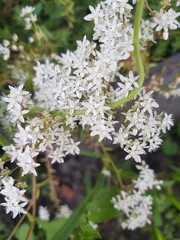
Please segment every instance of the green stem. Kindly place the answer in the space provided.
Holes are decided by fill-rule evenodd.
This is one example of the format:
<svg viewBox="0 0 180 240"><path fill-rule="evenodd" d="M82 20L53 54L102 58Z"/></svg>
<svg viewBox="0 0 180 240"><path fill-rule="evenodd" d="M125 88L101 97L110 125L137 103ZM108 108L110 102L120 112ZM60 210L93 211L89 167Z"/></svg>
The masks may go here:
<svg viewBox="0 0 180 240"><path fill-rule="evenodd" d="M135 16L134 27L133 43L134 47L134 56L138 73L139 75L138 83L139 87L134 88L129 94L127 97L115 102L108 105L112 108L110 109L114 109L129 101L133 99L133 98L138 92L141 88L143 84L144 80L144 69L140 51L139 40L139 35L141 18L142 18L144 4L144 0L138 0L137 3Z"/></svg>
<svg viewBox="0 0 180 240"><path fill-rule="evenodd" d="M100 145L101 148L108 160L110 165L111 165L114 171L114 172L116 175L118 182L120 188L122 188L123 184L121 178L119 170L116 166L114 162L111 158L105 147L101 142Z"/></svg>

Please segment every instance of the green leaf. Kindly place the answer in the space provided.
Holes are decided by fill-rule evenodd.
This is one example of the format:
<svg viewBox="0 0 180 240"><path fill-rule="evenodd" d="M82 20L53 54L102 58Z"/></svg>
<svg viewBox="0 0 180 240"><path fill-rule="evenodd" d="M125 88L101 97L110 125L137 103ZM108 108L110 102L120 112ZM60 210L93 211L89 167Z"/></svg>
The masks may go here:
<svg viewBox="0 0 180 240"><path fill-rule="evenodd" d="M177 128L177 133L180 138L180 123L178 123Z"/></svg>
<svg viewBox="0 0 180 240"><path fill-rule="evenodd" d="M180 168L172 165L170 165L170 167L173 171L171 174L171 178L176 181L179 182L180 182Z"/></svg>
<svg viewBox="0 0 180 240"><path fill-rule="evenodd" d="M165 140L162 145L162 149L164 154L168 156L175 156L178 152L179 147L177 143L174 141L173 141L169 138Z"/></svg>
<svg viewBox="0 0 180 240"><path fill-rule="evenodd" d="M180 182L180 175L175 173L172 173L171 176L172 179L177 182Z"/></svg>
<svg viewBox="0 0 180 240"><path fill-rule="evenodd" d="M166 240L159 229L156 227L154 227L154 234L156 238L154 239L159 240Z"/></svg>
<svg viewBox="0 0 180 240"><path fill-rule="evenodd" d="M68 220L64 218L58 218L54 220L50 221L40 220L42 219L37 218L37 223L46 231L47 239L48 240L52 239L53 236L55 232L57 232L62 225Z"/></svg>
<svg viewBox="0 0 180 240"><path fill-rule="evenodd" d="M23 223L17 231L15 235L16 236L18 240L24 240L28 233L30 226L28 223L24 223L24 225ZM31 240L35 240L35 237L33 233L30 239Z"/></svg>
<svg viewBox="0 0 180 240"><path fill-rule="evenodd" d="M95 199L90 203L89 203L87 207L88 211L88 218L95 223L100 223L108 220L120 214L119 211L116 210L111 202L112 197L113 197L118 194L117 190L118 189L110 187L112 188L105 188L100 190L97 195Z"/></svg>
<svg viewBox="0 0 180 240"><path fill-rule="evenodd" d="M155 226L158 227L162 225L162 219L159 209L157 202L157 197L154 192L153 197L153 201L154 199L153 206L153 221Z"/></svg>
<svg viewBox="0 0 180 240"><path fill-rule="evenodd" d="M35 10L34 8L33 14L37 15L38 16L42 10L42 3L39 3L35 5Z"/></svg>
<svg viewBox="0 0 180 240"><path fill-rule="evenodd" d="M8 230L9 230L4 224L4 223L0 221L0 239L7 239L9 234Z"/></svg>
<svg viewBox="0 0 180 240"><path fill-rule="evenodd" d="M6 137L3 137L0 133L0 144L1 146L5 146L9 145L9 142L4 138Z"/></svg>
<svg viewBox="0 0 180 240"><path fill-rule="evenodd" d="M165 180L167 181L163 181L163 187L167 187L165 188L170 187L171 187L175 184L174 181L170 180Z"/></svg>
<svg viewBox="0 0 180 240"><path fill-rule="evenodd" d="M153 45L152 50L152 52L153 56L160 57L162 57L166 55L167 54L167 50L169 45L169 41L161 40L161 39L157 41L159 43L155 45Z"/></svg>
<svg viewBox="0 0 180 240"><path fill-rule="evenodd" d="M168 198L173 205L179 210L180 210L180 201L176 200L173 196L169 196Z"/></svg>
<svg viewBox="0 0 180 240"><path fill-rule="evenodd" d="M99 232L91 226L89 221L85 214L83 214L80 221L80 228L81 232L79 234L82 240L86 239L87 240L94 240L94 238L101 238L101 236Z"/></svg>
<svg viewBox="0 0 180 240"><path fill-rule="evenodd" d="M104 184L104 176L102 175L100 175L97 181L96 185L79 206L73 213L63 226L57 231L51 239L54 240L67 240L69 235L71 234L75 227L77 227L79 224L81 216L83 215L86 210L86 207L87 205L96 195L98 191Z"/></svg>

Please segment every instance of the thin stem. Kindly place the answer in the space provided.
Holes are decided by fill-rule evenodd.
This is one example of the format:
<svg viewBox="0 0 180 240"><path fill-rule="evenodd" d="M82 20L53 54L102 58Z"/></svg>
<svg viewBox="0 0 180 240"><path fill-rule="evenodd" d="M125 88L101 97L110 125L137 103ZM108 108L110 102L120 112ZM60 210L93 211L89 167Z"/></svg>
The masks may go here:
<svg viewBox="0 0 180 240"><path fill-rule="evenodd" d="M45 163L48 175L48 177L50 189L51 196L54 204L55 209L58 209L59 207L59 201L56 190L54 183L54 181L52 175L52 166L50 161L47 155L47 153L44 154L46 154L45 157L45 161L46 159Z"/></svg>
<svg viewBox="0 0 180 240"><path fill-rule="evenodd" d="M26 237L26 240L30 240L31 238L31 236L33 232L35 224L36 210L36 183L37 185L36 180L36 176L32 175L32 200L31 198L32 202L32 220L30 226L30 228Z"/></svg>
<svg viewBox="0 0 180 240"><path fill-rule="evenodd" d="M145 4L147 8L153 17L154 14L150 6L149 5L148 0L145 0Z"/></svg>
<svg viewBox="0 0 180 240"><path fill-rule="evenodd" d="M110 104L111 109L114 109L129 101L133 99L133 98L138 92L141 88L143 84L144 80L144 69L140 51L139 41L139 37L140 25L143 12L144 2L144 0L138 0L136 8L135 18L134 25L133 46L134 44L134 56L138 73L139 74L138 85L139 87L134 88L129 94L127 97L120 100L116 102Z"/></svg>
<svg viewBox="0 0 180 240"><path fill-rule="evenodd" d="M11 240L19 227L24 220L27 215L25 214L24 213L16 225L11 233L7 239L7 240ZM32 205L32 203L30 203L27 208L26 211L27 213L29 211Z"/></svg>
<svg viewBox="0 0 180 240"><path fill-rule="evenodd" d="M123 185L119 172L119 171L111 158L107 151L105 147L101 142L100 145L100 146L102 150L106 156L109 162L113 168L114 171L117 177L118 183L121 188Z"/></svg>

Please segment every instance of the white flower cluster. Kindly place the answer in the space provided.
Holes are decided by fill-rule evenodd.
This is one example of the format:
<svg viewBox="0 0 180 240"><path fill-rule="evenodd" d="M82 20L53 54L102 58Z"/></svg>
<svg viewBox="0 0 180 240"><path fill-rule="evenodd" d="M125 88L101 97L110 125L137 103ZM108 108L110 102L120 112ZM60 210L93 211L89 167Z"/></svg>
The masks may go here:
<svg viewBox="0 0 180 240"><path fill-rule="evenodd" d="M62 205L60 206L58 212L57 210L56 218L69 218L73 211L67 206L69 205L64 204L66 205ZM48 221L50 220L50 214L47 207L41 206L39 206L38 213L40 219Z"/></svg>
<svg viewBox="0 0 180 240"><path fill-rule="evenodd" d="M10 43L8 40L4 40L2 45L1 43L0 46L0 54L3 55L3 59L6 60L8 60L10 56L10 51L9 47Z"/></svg>
<svg viewBox="0 0 180 240"><path fill-rule="evenodd" d="M2 184L3 186L1 191L0 192L4 197L4 199L6 202L0 204L6 208L6 213L12 212L14 218L20 213L26 213L26 211L24 209L28 202L28 200L24 197L23 196L26 191L27 190L20 190L16 187L14 185L14 181L12 177L7 177L3 179L2 180Z"/></svg>
<svg viewBox="0 0 180 240"><path fill-rule="evenodd" d="M105 138L112 139L111 134L114 130L112 116L108 113L110 110L109 103L118 98L122 98L127 95L133 86L137 86L137 83L131 83L138 78L131 73L130 77L132 81L128 84L129 78L119 76L122 80L122 84L119 83L119 87L115 92L111 86L110 83L115 81L119 69L118 62L128 58L133 50L132 40L133 30L130 20L131 16L130 11L132 8L129 4L125 4L117 1L117 4L111 4L111 1L104 1L99 4L92 14L88 15L85 19L90 20L94 17L95 25L93 39L99 41L99 50L96 43L90 43L85 36L82 41L77 41L77 50L74 52L68 52L60 56L58 64L52 63L48 61L44 64L37 63L35 68L36 76L34 79L34 83L36 90L36 99L40 105L51 110L57 109L60 111L69 110L72 116L75 110L85 109L85 113L74 118L68 117L69 121L69 125L74 126L72 122L78 120L82 126L89 125L92 136L99 135L100 142ZM121 15L119 15L119 9L121 6ZM91 11L94 8L90 7ZM110 88L110 94L108 94Z"/></svg>
<svg viewBox="0 0 180 240"><path fill-rule="evenodd" d="M37 17L34 13L33 15L33 10L34 12L35 8L31 6L27 6L23 8L22 7L20 15L23 19L24 17L25 25L25 29L28 30L32 28L32 24L37 21Z"/></svg>
<svg viewBox="0 0 180 240"><path fill-rule="evenodd" d="M82 41L77 41L77 50L74 52L69 52L61 55L58 59L58 63L52 63L47 60L45 64L37 62L37 66L35 67L36 75L34 79L34 83L36 91L36 99L39 105L47 109L52 110L56 109L60 111L69 110L71 115L68 119L67 124L74 128L74 122L78 120L82 127L89 124L91 132L91 136L99 135L99 142L106 138L112 141L112 135L114 131L114 126L115 122L110 112L109 104L127 97L131 90L138 87L138 76L135 76L131 70L128 77L119 73L120 67L119 62L128 58L133 50L132 40L133 38L133 27L131 21L132 16L131 11L134 8L126 2L128 0L116 1L107 0L99 3L95 9L90 6L91 14L85 17L85 20L93 20L95 25L94 28L93 40L99 42L98 49L96 43L88 41L85 35ZM146 41L153 40L152 31L152 25L144 34L144 28L148 29L148 22L144 21L141 35L142 41ZM133 144L126 146L127 152L135 150L139 154L145 153L142 147L137 146L139 142L134 146L129 146ZM74 111L85 109L85 114L73 116ZM112 87L112 82L117 83L117 88ZM152 114L151 114L151 119L157 117ZM133 157L138 161L140 161L137 156ZM154 151L155 147L150 149ZM142 121L146 121L147 117ZM145 109L143 113L145 116Z"/></svg>
<svg viewBox="0 0 180 240"><path fill-rule="evenodd" d="M4 39L1 45L0 43L0 55L2 55L4 60L7 61L10 57L11 51L15 52L23 50L22 49L22 45L20 45L18 46L16 42L17 42L18 38L17 34L13 34L12 36L12 40L10 41L5 39L5 41Z"/></svg>
<svg viewBox="0 0 180 240"><path fill-rule="evenodd" d="M30 97L31 97L30 93L24 90L23 89L23 85L21 85L17 88L10 86L9 85L10 91L9 96L1 98L8 103L7 108L10 114L10 120L12 123L23 122L24 122L24 115L28 113L29 111L25 108L29 107L27 106L33 103L31 102Z"/></svg>
<svg viewBox="0 0 180 240"><path fill-rule="evenodd" d="M48 207L40 206L39 205L38 214L40 219L44 220L49 221L50 217L50 214L47 208Z"/></svg>
<svg viewBox="0 0 180 240"><path fill-rule="evenodd" d="M35 175L37 175L35 168L41 164L35 162L35 157L40 153L38 152L43 152L47 151L50 159L51 157L52 163L58 162L61 163L64 161L64 157L69 154L79 154L79 147L78 149L79 142L74 142L69 131L64 129L63 126L59 127L61 124L61 118L57 117L54 119L48 114L44 114L42 117L38 118L37 117L30 120L26 121L26 126L24 127L19 124L17 126L18 130L15 135L14 139L14 145L11 145L3 147L3 150L10 156L11 162L15 161L18 166L22 168L22 175L26 175L28 173L32 173Z"/></svg>
<svg viewBox="0 0 180 240"><path fill-rule="evenodd" d="M73 212L66 203L65 205L61 205L59 208L59 212L58 210L56 217L59 218L57 217L69 218L70 216Z"/></svg>
<svg viewBox="0 0 180 240"><path fill-rule="evenodd" d="M20 84L25 84L25 83L30 76L29 72L25 71L21 68L19 68L13 65L9 65L8 67L11 71L11 75L12 79L16 81Z"/></svg>
<svg viewBox="0 0 180 240"><path fill-rule="evenodd" d="M169 35L168 30L168 29L172 29L173 30L179 28L180 26L179 22L175 19L180 16L180 13L177 13L172 9L171 8L167 11L166 11L163 9L160 10L160 12L156 12L156 14L154 18L153 17L154 23L154 28L156 25L156 31L161 31L163 28L163 37L166 41L167 40Z"/></svg>
<svg viewBox="0 0 180 240"><path fill-rule="evenodd" d="M113 197L111 201L114 206L114 208L123 212L124 214L124 219L121 223L123 229L126 229L133 230L140 227L144 227L146 224L150 224L151 223L150 219L152 214L152 204L153 200L151 196L146 193L149 189L150 190L154 188L160 189L160 187L162 183L162 181L155 180L154 170L149 169L148 165L145 164L145 162L142 162L142 165L137 165L137 169L140 170L140 174L137 180L134 180L134 189L127 192L121 191L121 195L117 195L116 197Z"/></svg>
<svg viewBox="0 0 180 240"><path fill-rule="evenodd" d="M121 112L124 117L124 123L122 123L118 133L114 133L114 144L119 143L122 149L128 153L125 159L133 158L137 162L141 162L141 158L140 155L145 154L146 148L150 152L157 150L163 141L160 137L160 131L166 132L166 128L168 131L173 124L171 113L169 116L167 113L156 114L158 113L152 110L158 107L158 105L155 100L151 96L152 92L146 93L144 89L142 89L135 98L135 104L126 112Z"/></svg>

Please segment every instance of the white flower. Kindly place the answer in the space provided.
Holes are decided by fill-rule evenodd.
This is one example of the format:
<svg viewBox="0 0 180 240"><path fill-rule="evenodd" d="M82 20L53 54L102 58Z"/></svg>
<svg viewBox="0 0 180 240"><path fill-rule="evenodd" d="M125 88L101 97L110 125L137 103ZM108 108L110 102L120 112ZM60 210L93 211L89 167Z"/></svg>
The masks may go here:
<svg viewBox="0 0 180 240"><path fill-rule="evenodd" d="M18 36L15 32L12 36L12 38L13 42L17 42L18 40Z"/></svg>
<svg viewBox="0 0 180 240"><path fill-rule="evenodd" d="M23 17L27 14L32 14L32 12L36 9L34 7L30 6L26 6L22 8L21 11L20 16Z"/></svg>
<svg viewBox="0 0 180 240"><path fill-rule="evenodd" d="M151 20L146 20L142 19L141 22L141 27L140 31L139 35L140 33L139 39L140 37L140 41L142 39L145 46L146 46L148 41L154 42L155 44L154 35L154 31L153 29L154 25Z"/></svg>
<svg viewBox="0 0 180 240"><path fill-rule="evenodd" d="M130 10L134 8L129 4L128 3L127 4L128 0L121 0L119 1L120 9L120 14L125 14L126 10Z"/></svg>
<svg viewBox="0 0 180 240"><path fill-rule="evenodd" d="M128 153L125 159L133 158L137 162L141 162L141 154L145 154L145 150L150 152L154 151L158 149L162 142L160 135L161 131L165 132L167 128L168 130L173 125L172 116L165 113L158 114L152 109L159 107L155 100L151 96L152 92L146 93L144 89L142 89L135 98L135 102L130 109L126 112L122 112L123 118L119 132L113 133L114 137L114 144L119 143L122 149Z"/></svg>
<svg viewBox="0 0 180 240"><path fill-rule="evenodd" d="M15 132L15 136L14 140L18 145L22 146L28 144L32 139L32 137L30 133L29 132L29 128L28 124L25 128L25 129L18 124L17 127L19 130L16 134Z"/></svg>
<svg viewBox="0 0 180 240"><path fill-rule="evenodd" d="M133 181L134 185L134 188L141 193L145 193L148 189L149 190L153 189L153 187L157 187L155 188L160 189L160 185L163 183L160 181L155 180L155 175L153 170L148 168L150 167L148 166L143 160L141 165L137 165L136 168L140 171L138 179Z"/></svg>
<svg viewBox="0 0 180 240"><path fill-rule="evenodd" d="M27 30L31 29L32 25L32 23L36 22L37 20L37 16L33 14L33 12L35 9L34 7L30 6L25 6L25 7L21 9L21 11L20 15L23 19L24 17L25 25L25 29Z"/></svg>
<svg viewBox="0 0 180 240"><path fill-rule="evenodd" d="M136 141L132 142L132 145L128 146L127 145L124 149L128 154L125 158L125 160L132 158L137 162L141 162L141 158L140 156L141 154L145 154L145 150L143 148L143 144L141 144L138 140L134 140Z"/></svg>
<svg viewBox="0 0 180 240"><path fill-rule="evenodd" d="M43 220L47 220L47 222L50 218L50 214L47 208L48 207L39 206L38 212L39 218Z"/></svg>
<svg viewBox="0 0 180 240"><path fill-rule="evenodd" d="M9 178L2 179L3 188L0 192L3 196L4 194L5 203L1 203L0 205L4 206L6 209L6 213L12 212L13 214L13 218L15 218L18 214L22 213L25 214L26 212L24 209L28 202L26 198L23 196L26 191L27 190L20 190L16 187L14 185L14 181L11 177L7 177Z"/></svg>
<svg viewBox="0 0 180 240"><path fill-rule="evenodd" d="M27 145L24 151L23 151L18 154L17 161L17 165L21 167L23 169L22 176L23 176L30 172L31 173L35 175L36 177L37 175L35 168L39 166L40 164L35 162L35 161L32 159L38 155L38 152L35 152Z"/></svg>
<svg viewBox="0 0 180 240"><path fill-rule="evenodd" d="M98 228L98 225L91 221L89 221L90 226L95 230Z"/></svg>
<svg viewBox="0 0 180 240"><path fill-rule="evenodd" d="M149 143L148 150L150 152L152 152L157 150L162 143L163 142L161 138L157 135L152 136L149 140L148 138L148 145Z"/></svg>
<svg viewBox="0 0 180 240"><path fill-rule="evenodd" d="M137 81L139 77L137 75L136 78L131 70L129 73L129 76L126 77L122 75L119 73L116 74L119 78L121 82L118 82L119 89L118 87L116 90L117 99L118 98L123 98L128 96L130 91L135 87L139 87L138 83Z"/></svg>
<svg viewBox="0 0 180 240"><path fill-rule="evenodd" d="M33 159L35 157L38 155L38 152L33 151L28 145L27 145L23 151L23 147L19 148L15 147L17 146L10 145L10 146L3 147L3 149L7 154L11 156L11 162L16 161L17 165L23 169L22 176L30 172L34 174L35 175L37 175L35 168L39 166L40 165L39 163L35 163Z"/></svg>
<svg viewBox="0 0 180 240"><path fill-rule="evenodd" d="M23 115L27 114L29 111L25 109L28 105L32 103L30 99L31 96L29 92L23 90L23 85L20 85L20 86L16 88L11 86L9 86L10 90L10 94L6 96L8 97L2 97L3 101L8 102L7 109L10 113L10 120L14 123L19 122L17 121L24 122L24 117Z"/></svg>
<svg viewBox="0 0 180 240"><path fill-rule="evenodd" d="M173 127L173 123L172 114L169 114L169 115L166 113L165 112L160 126L161 130L165 133L167 128L169 131L172 125Z"/></svg>
<svg viewBox="0 0 180 240"><path fill-rule="evenodd" d="M114 134L115 138L114 136L114 140L113 144L115 144L119 143L121 147L122 148L123 148L125 144L126 144L128 140L129 134L128 130L122 125L120 128L118 133L115 132Z"/></svg>
<svg viewBox="0 0 180 240"><path fill-rule="evenodd" d="M9 48L4 46L5 45L0 44L0 54L4 55L3 56L3 58L6 62L8 60L10 56L10 52Z"/></svg>
<svg viewBox="0 0 180 240"><path fill-rule="evenodd" d="M99 142L100 142L105 138L110 139L108 140L112 140L112 137L110 133L114 132L113 122L112 120L112 116L110 116L107 120L103 119L94 119L94 121L90 130L91 130L91 131L90 135L92 136L99 135Z"/></svg>
<svg viewBox="0 0 180 240"><path fill-rule="evenodd" d="M111 172L109 170L103 169L101 173L105 176L108 177L112 176L111 175Z"/></svg>
<svg viewBox="0 0 180 240"><path fill-rule="evenodd" d="M13 162L18 159L19 156L21 152L21 149L16 148L15 146L11 144L11 145L3 147L3 149L6 153L6 154L10 155L11 162Z"/></svg>
<svg viewBox="0 0 180 240"><path fill-rule="evenodd" d="M89 8L91 12L92 13L88 15L83 18L87 21L91 21L94 20L95 24L99 24L98 23L99 18L103 18L104 17L104 13L100 10L100 4L98 4L96 8L94 8L91 6L89 6Z"/></svg>
<svg viewBox="0 0 180 240"><path fill-rule="evenodd" d="M156 27L156 31L161 31L162 29L164 30L163 35L163 37L166 41L168 38L168 34L169 36L168 29L172 29L173 30L179 28L180 25L179 22L175 19L180 16L180 13L176 13L174 10L170 8L168 11L166 11L163 9L160 10L160 12L156 12L156 16L154 17L153 18L154 22L154 26L158 26Z"/></svg>
<svg viewBox="0 0 180 240"><path fill-rule="evenodd" d="M146 191L155 187L160 190L160 186L162 183L162 181L155 180L154 170L149 169L148 164L147 166L143 160L141 165L136 165L137 169L140 170L140 174L137 180L134 180L134 189L132 189L126 192L122 191L120 195L113 197L111 201L114 206L114 208L118 210L123 212L123 218L121 221L122 228L126 229L135 230L136 228L143 227L147 224L151 223L150 218L151 220L152 210L152 197L149 195L147 195Z"/></svg>
<svg viewBox="0 0 180 240"><path fill-rule="evenodd" d="M69 205L61 205L57 214L56 217L60 217L69 218L72 213L72 210L67 206Z"/></svg>

